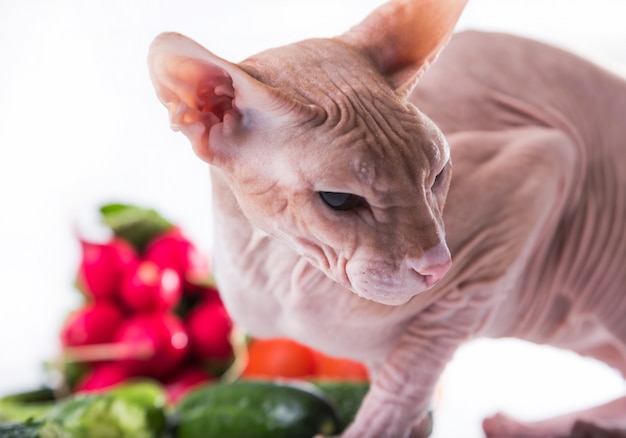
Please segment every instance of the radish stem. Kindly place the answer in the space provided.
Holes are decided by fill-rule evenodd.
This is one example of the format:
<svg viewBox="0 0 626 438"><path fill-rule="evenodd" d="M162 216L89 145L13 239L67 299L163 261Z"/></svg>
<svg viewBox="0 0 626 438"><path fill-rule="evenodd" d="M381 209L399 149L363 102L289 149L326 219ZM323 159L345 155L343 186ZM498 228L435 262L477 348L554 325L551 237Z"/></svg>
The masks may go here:
<svg viewBox="0 0 626 438"><path fill-rule="evenodd" d="M123 343L108 343L78 346L79 347L64 347L63 354L67 360L75 362L88 362L131 359L142 360L149 360L155 353L154 346L148 342L135 344Z"/></svg>

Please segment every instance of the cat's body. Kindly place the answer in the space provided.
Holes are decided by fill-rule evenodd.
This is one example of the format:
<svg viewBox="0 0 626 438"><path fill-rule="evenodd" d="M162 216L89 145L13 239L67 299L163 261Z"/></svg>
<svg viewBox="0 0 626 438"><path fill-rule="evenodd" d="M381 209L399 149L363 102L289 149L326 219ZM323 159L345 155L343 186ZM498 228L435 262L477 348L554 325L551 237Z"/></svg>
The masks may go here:
<svg viewBox="0 0 626 438"><path fill-rule="evenodd" d="M153 76L162 99L170 109L173 123L190 137L197 153L212 164L216 235L215 260L222 297L235 320L256 336L289 336L329 353L365 361L372 368L372 388L346 437L397 437L428 428L424 420L437 379L459 344L478 336L513 336L566 348L604 360L626 376L626 192L626 82L574 56L534 42L509 36L469 32L455 36L436 62L413 86L451 29L449 23L424 53L387 55L383 39L396 38L379 23L410 14L419 1L398 1L338 40L310 40L263 53L234 66L173 35L154 45ZM528 426L498 415L484 424L489 436L550 436L568 433L576 419L626 430L626 396L599 409ZM326 192L358 193L350 208L335 210L319 198ZM433 124L404 99L410 94L410 101L442 130L450 147ZM450 1L441 9L456 7L463 2ZM381 39L367 37L375 27ZM407 56L415 65L407 74ZM454 169L451 184L449 155Z"/></svg>
<svg viewBox="0 0 626 438"><path fill-rule="evenodd" d="M536 42L505 35L468 32L455 36L435 64L414 91L413 100L445 133L450 144L455 171L444 217L448 242L454 255L464 250L463 239L480 233L471 219L471 212L457 212L454 208L468 202L462 200L481 186L472 186L471 173L490 165L486 160L478 165L476 161L492 154L494 158L517 145L521 146L517 160L500 163L491 183L509 185L509 194L490 202L501 217L480 220L480 227L487 233L502 220L512 232L522 215L505 216L508 207L501 202L516 204L525 201L521 208L527 210L551 189L556 191L543 209L549 216L544 224L536 223L538 234L533 242L528 234L522 238L533 246L519 278L488 331L490 335L518 336L532 341L566 347L582 344L579 336L592 334L591 326L602 325L612 334L613 341L622 345L622 373L626 375L626 322L626 168L626 128L622 122L626 103L625 81L575 56ZM520 177L520 188L537 184L536 192L527 194L530 200L517 198L512 180ZM479 193L469 206L477 206L484 197ZM511 236L509 242L500 242L505 248L517 239ZM458 224L459 218L468 225Z"/></svg>

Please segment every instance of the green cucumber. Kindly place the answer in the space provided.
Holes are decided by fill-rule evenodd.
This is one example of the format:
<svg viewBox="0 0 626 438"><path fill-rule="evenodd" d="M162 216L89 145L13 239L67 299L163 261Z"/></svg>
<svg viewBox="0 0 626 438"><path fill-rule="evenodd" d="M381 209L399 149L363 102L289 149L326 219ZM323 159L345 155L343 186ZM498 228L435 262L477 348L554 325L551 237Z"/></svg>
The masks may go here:
<svg viewBox="0 0 626 438"><path fill-rule="evenodd" d="M310 438L318 434L331 435L339 431L340 425L335 410L313 385L304 385L263 381L239 381L229 384L215 384L204 386L189 393L178 405L175 410L177 425L175 434L176 438L237 438L241 437L252 438Z"/></svg>
<svg viewBox="0 0 626 438"><path fill-rule="evenodd" d="M341 431L353 421L370 386L368 382L336 381L317 381L313 383L328 399L334 407L337 413L342 425Z"/></svg>
<svg viewBox="0 0 626 438"><path fill-rule="evenodd" d="M357 412L359 409L365 396L369 390L370 385L368 382L354 381L332 381L319 381L313 382L318 389L325 395L334 407L342 424L341 433L351 423L353 422ZM426 436L431 436L433 429L433 413L431 409L428 413L429 429Z"/></svg>

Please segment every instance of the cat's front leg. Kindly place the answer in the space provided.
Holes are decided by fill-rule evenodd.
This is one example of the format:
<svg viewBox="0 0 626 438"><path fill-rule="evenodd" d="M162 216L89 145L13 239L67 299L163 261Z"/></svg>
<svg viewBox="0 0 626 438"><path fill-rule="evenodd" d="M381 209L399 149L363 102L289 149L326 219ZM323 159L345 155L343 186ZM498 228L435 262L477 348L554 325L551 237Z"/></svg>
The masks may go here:
<svg viewBox="0 0 626 438"><path fill-rule="evenodd" d="M431 435L433 428L432 410L428 409L424 415L414 413L420 404L414 404L409 401L401 402L395 399L384 397L377 398L372 402L373 396L370 396L364 403L356 420L342 433L341 438L374 437L392 438L396 437L425 438ZM430 400L429 396L424 400ZM407 422L410 418L414 419Z"/></svg>
<svg viewBox="0 0 626 438"><path fill-rule="evenodd" d="M421 312L409 323L379 368L374 372L370 390L363 402L354 422L344 431L343 438L375 438L426 437L430 433L431 421L429 413L436 385L445 367L458 347L474 335L484 320L486 307L473 306L464 299L449 299L443 298ZM460 293L458 291L449 295L455 297Z"/></svg>
<svg viewBox="0 0 626 438"><path fill-rule="evenodd" d="M415 320L407 329L373 378L370 391L365 398L353 424L349 426L343 434L343 438L370 437L426 437L430 429L430 418L428 413L431 407L432 398L436 384L445 366L457 348L465 337L446 327L424 327Z"/></svg>

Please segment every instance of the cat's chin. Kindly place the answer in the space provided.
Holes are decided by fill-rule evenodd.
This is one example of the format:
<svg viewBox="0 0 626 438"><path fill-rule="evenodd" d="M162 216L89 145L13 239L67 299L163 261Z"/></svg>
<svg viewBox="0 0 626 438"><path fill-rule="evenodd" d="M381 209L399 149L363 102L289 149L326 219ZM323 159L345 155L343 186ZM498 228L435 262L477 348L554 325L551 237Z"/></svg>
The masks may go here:
<svg viewBox="0 0 626 438"><path fill-rule="evenodd" d="M391 269L387 266L368 266L363 268L356 263L347 266L345 280L350 290L357 295L365 299L381 304L392 306L398 306L406 303L416 296L426 291L435 285L438 282L429 282L426 276L420 274L413 270L397 270Z"/></svg>
<svg viewBox="0 0 626 438"><path fill-rule="evenodd" d="M412 298L431 288L423 282L417 282L410 286L406 286L401 289L376 285L372 286L370 282L367 287L360 288L359 285L352 282L352 291L359 296L365 299L381 304L391 306L399 306L404 304L411 300Z"/></svg>
<svg viewBox="0 0 626 438"><path fill-rule="evenodd" d="M375 296L375 297L364 295L366 294L360 294L356 293L361 297L370 301L389 306L399 306L407 303L414 295L407 297L392 296L386 297Z"/></svg>

